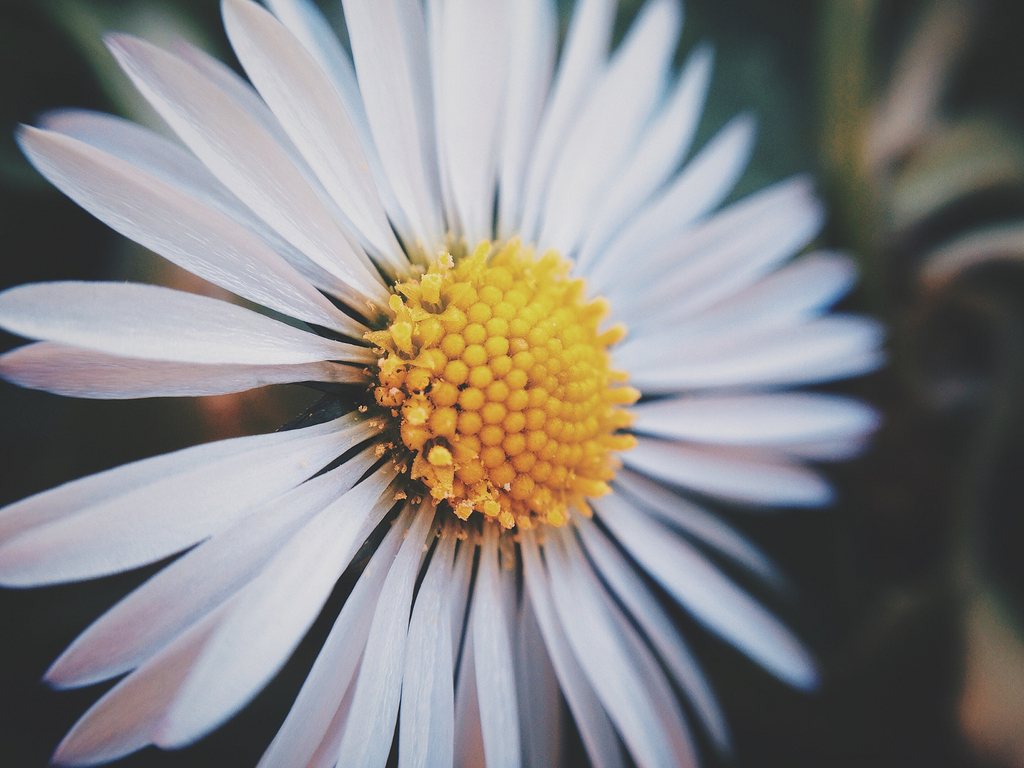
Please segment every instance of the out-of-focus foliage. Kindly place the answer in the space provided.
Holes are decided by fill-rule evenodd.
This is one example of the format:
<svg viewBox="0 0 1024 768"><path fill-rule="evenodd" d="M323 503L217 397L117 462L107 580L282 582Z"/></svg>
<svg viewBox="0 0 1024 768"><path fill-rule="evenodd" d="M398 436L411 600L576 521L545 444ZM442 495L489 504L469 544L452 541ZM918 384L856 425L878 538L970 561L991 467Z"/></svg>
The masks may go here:
<svg viewBox="0 0 1024 768"><path fill-rule="evenodd" d="M960 626L961 676L958 715L962 732L981 757L1005 765L1024 766L1024 586L1001 572L995 535L1006 519L1024 516L1017 497L1002 492L1006 473L1019 473L1024 389L1024 296L1016 266L1024 257L1024 142L1019 127L983 103L959 112L948 98L961 60L983 41L976 32L993 5L969 0L930 0L919 5L909 33L898 45L894 63L888 71L879 67L875 42L882 5L874 0L829 2L822 43L822 152L843 225L863 260L874 310L892 321L892 365L900 377L888 401L934 424L961 422L963 438L944 499L935 507L936 520L947 520L945 555L925 581L910 588L920 599L908 601L893 617L893 628L914 624L927 606L948 606ZM1001 507L1004 498L1016 498L1014 508Z"/></svg>

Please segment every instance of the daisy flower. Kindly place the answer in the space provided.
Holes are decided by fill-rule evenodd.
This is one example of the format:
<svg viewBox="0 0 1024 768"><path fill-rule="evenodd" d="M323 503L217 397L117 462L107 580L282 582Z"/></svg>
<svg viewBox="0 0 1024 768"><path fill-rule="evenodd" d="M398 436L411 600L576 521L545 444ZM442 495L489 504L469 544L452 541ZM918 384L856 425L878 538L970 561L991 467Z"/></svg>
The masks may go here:
<svg viewBox="0 0 1024 768"><path fill-rule="evenodd" d="M101 764L151 744L172 749L193 743L246 706L286 663L346 570L359 574L292 708L259 766L385 766L395 742L398 766L551 766L560 761L562 696L594 766L695 764L691 719L724 751L730 736L712 692L668 612L667 600L787 683L806 690L817 685L813 661L800 640L717 568L722 559L769 580L780 576L758 548L706 510L710 502L776 507L827 505L831 487L807 462L852 456L877 424L871 408L842 396L786 389L861 374L880 365L880 329L869 320L826 312L855 280L850 261L830 252L797 255L818 234L824 214L806 178L790 179L719 209L748 162L755 129L747 114L729 123L685 163L711 77L712 51L701 46L673 73L683 10L676 0L649 0L612 53L613 0L579 0L559 54L553 0L343 0L351 55L309 0L223 0L226 33L251 82L184 42L172 53L120 34L105 40L119 64L180 140L179 144L112 116L72 110L51 114L17 136L36 169L70 197L119 232L247 302L245 306L151 285L63 281L17 287L0 294L0 326L35 341L0 357L2 376L19 384L77 397L112 398L213 395L284 382L307 382L327 392L319 404L280 431L197 446L76 480L0 510L0 584L24 587L96 578L182 554L92 624L47 671L47 682L69 688L123 676L76 724L53 756L58 764Z"/></svg>

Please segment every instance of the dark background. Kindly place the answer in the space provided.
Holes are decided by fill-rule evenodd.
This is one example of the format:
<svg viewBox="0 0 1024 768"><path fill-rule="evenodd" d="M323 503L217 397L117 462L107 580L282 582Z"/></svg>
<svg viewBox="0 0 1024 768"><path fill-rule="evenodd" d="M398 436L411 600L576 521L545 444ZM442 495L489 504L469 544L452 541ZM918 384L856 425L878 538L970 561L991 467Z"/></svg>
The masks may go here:
<svg viewBox="0 0 1024 768"><path fill-rule="evenodd" d="M831 132L848 117L833 108L858 87L857 75L828 76L856 29L842 22L870 2L797 0L690 0L681 54L702 38L716 41L718 63L699 143L741 109L753 108L762 122L757 155L737 194L797 172L813 172L834 214L820 244L855 250L864 263L864 283L843 308L874 314L890 324L890 366L878 374L833 388L869 399L884 412L886 423L863 459L827 469L841 490L842 502L831 510L769 514L722 512L772 554L793 580L792 594L758 594L795 627L821 658L824 689L811 697L788 689L733 650L684 623L734 729L736 766L1024 766L1024 654L1018 617L1024 615L1024 435L1018 415L1024 392L1024 278L1011 259L966 272L939 295L922 296L915 283L918 268L934 245L983 223L1024 219L1024 186L1012 179L963 196L907 230L887 229L884 210L869 218L856 191L864 183L829 155ZM93 29L139 24L138 5L125 2L2 2L0 13L0 287L50 279L143 279L202 289L116 236L44 183L20 156L11 137L15 125L61 105L130 113L133 105L98 62ZM181 401L79 401L0 384L0 505L88 473L213 438L274 429L311 397L300 391ZM93 618L156 570L151 568L92 582L27 591L0 590L0 766L43 766L66 730L110 684L75 691L53 692L38 681L49 664ZM1024 2L969 3L974 28L940 106L945 115L981 115L1017 135L1024 127ZM281 675L251 706L211 736L180 754L146 749L117 765L254 766L285 714L330 624L321 620ZM877 93L928 3L900 0L878 4L865 38L867 87ZM168 0L161 8L186 20L192 33L233 64L213 0ZM639 4L627 1L620 12L620 34ZM0 332L0 352L21 342ZM705 750L705 765L729 764Z"/></svg>

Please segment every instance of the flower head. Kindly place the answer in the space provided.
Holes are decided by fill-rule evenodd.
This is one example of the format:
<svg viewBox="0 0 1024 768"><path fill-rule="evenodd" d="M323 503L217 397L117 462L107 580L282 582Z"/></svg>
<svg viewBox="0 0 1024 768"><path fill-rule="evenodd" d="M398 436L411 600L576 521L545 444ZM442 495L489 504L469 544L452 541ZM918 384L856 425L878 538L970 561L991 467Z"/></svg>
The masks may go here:
<svg viewBox="0 0 1024 768"><path fill-rule="evenodd" d="M854 279L847 259L820 251L788 261L816 236L823 214L805 179L788 180L718 211L747 162L754 132L749 116L738 117L679 169L691 143L710 78L711 52L701 47L671 76L682 11L676 0L649 0L616 51L608 53L615 4L607 0L579 1L556 69L555 12L549 0L343 0L352 58L309 0L224 0L225 29L252 84L185 43L172 54L140 40L112 34L106 43L133 82L179 137L181 145L114 117L79 111L56 112L18 133L22 148L41 173L87 210L142 245L286 321L233 304L146 284L56 283L22 286L0 294L0 326L38 341L0 357L0 372L11 381L68 395L111 398L221 394L281 382L313 382L329 394L286 430L199 446L74 481L0 510L0 584L26 586L94 578L184 553L88 627L46 674L55 686L78 687L128 673L85 714L56 751L58 763L91 764L115 759L149 744L172 748L192 743L245 706L281 668L320 612L343 571L359 576L288 717L260 765L385 765L398 728L398 765L476 765L557 764L561 691L594 763L621 765L619 739L642 768L692 764L696 757L675 684L717 746L727 748L728 731L705 679L643 572L703 624L793 686L815 686L812 658L790 631L712 565L707 548L770 580L777 571L754 546L703 508L712 499L766 506L819 506L831 500L830 487L805 461L843 458L856 452L877 421L870 408L841 396L780 390L864 373L880 363L878 328L866 319L824 314Z"/></svg>

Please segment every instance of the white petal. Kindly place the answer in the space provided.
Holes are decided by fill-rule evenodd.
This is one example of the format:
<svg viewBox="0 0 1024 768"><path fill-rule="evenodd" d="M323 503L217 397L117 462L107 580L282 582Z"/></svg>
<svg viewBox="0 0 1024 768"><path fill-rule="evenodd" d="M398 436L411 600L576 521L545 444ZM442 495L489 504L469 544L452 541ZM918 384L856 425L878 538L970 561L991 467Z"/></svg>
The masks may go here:
<svg viewBox="0 0 1024 768"><path fill-rule="evenodd" d="M476 544L461 544L456 554L451 587L451 612L453 645L457 651L462 641L468 615L469 595L476 548Z"/></svg>
<svg viewBox="0 0 1024 768"><path fill-rule="evenodd" d="M340 420L310 428L217 441L134 462L69 482L6 506L0 512L0 541L7 541L25 531L68 516L90 506L133 491L165 478L198 470L205 466L255 450L284 445L311 437L315 438L352 424L355 418L350 415Z"/></svg>
<svg viewBox="0 0 1024 768"><path fill-rule="evenodd" d="M519 720L523 745L524 765L528 768L545 768L562 765L562 741L563 731L561 697L557 678L538 625L532 601L523 599L517 620L516 651L517 689L519 693Z"/></svg>
<svg viewBox="0 0 1024 768"><path fill-rule="evenodd" d="M674 751L663 729L646 681L642 678L631 649L618 630L604 603L582 576L579 566L564 548L560 534L546 536L545 554L550 574L549 582L554 605L571 648L639 768L669 767L676 764Z"/></svg>
<svg viewBox="0 0 1024 768"><path fill-rule="evenodd" d="M624 169L617 173L615 181L607 191L591 221L576 259L578 269L584 274L600 249L624 222L632 215L669 179L689 149L699 122L711 77L713 50L707 45L696 48L690 55L667 103L644 134L642 141Z"/></svg>
<svg viewBox="0 0 1024 768"><path fill-rule="evenodd" d="M353 227L392 270L405 271L408 262L389 224L356 131L341 100L326 74L292 34L266 10L248 0L227 0L223 4L225 27L235 52L253 82L319 179Z"/></svg>
<svg viewBox="0 0 1024 768"><path fill-rule="evenodd" d="M394 522L364 569L335 622L285 721L260 761L258 768L286 768L296 765L319 765L318 756L326 764L334 767L348 708L345 699L351 699L355 686L351 685L362 656L374 613L384 582L416 511L407 507Z"/></svg>
<svg viewBox="0 0 1024 768"><path fill-rule="evenodd" d="M765 451L705 447L640 437L637 446L621 456L627 466L657 479L706 494L749 505L815 507L829 504L834 497L829 484L815 472L776 454Z"/></svg>
<svg viewBox="0 0 1024 768"><path fill-rule="evenodd" d="M634 617L664 661L677 683L681 687L720 751L728 753L730 747L730 738L725 718L705 677L672 621L636 572L590 520L576 516L576 524L596 569Z"/></svg>
<svg viewBox="0 0 1024 768"><path fill-rule="evenodd" d="M812 689L818 684L813 661L805 648L777 619L725 577L693 547L661 525L634 510L618 496L609 496L594 501L600 518L636 561L699 621L784 681L798 688Z"/></svg>
<svg viewBox="0 0 1024 768"><path fill-rule="evenodd" d="M877 411L851 398L820 393L791 392L759 395L713 396L692 396L651 401L630 408L635 417L630 429L649 435L679 440L724 445L781 446L792 443L805 443L850 436L863 436L875 430L880 421Z"/></svg>
<svg viewBox="0 0 1024 768"><path fill-rule="evenodd" d="M673 54L677 45L683 12L677 0L652 0L646 3L594 89L581 108L552 172L538 244L540 252L552 246L565 255L573 252L590 220L596 206L616 172L635 149L642 131L662 94Z"/></svg>
<svg viewBox="0 0 1024 768"><path fill-rule="evenodd" d="M455 765L461 768L485 768L483 737L481 729L479 705L476 677L474 673L475 658L473 645L472 632L467 632L460 662L455 708Z"/></svg>
<svg viewBox="0 0 1024 768"><path fill-rule="evenodd" d="M74 581L127 570L166 557L224 529L260 505L298 485L349 448L379 431L377 424L350 416L327 424L291 432L232 440L143 461L66 485L7 507L4 517L14 530L23 530L0 545L0 580L7 586L26 586ZM44 511L32 521L31 512L42 507Z"/></svg>
<svg viewBox="0 0 1024 768"><path fill-rule="evenodd" d="M177 635L227 600L259 573L268 561L307 520L350 489L375 460L373 449L369 448L337 469L312 479L266 504L230 528L196 547L159 572L123 599L86 629L62 654L46 673L46 681L60 689L88 685L123 673L140 665Z"/></svg>
<svg viewBox="0 0 1024 768"><path fill-rule="evenodd" d="M699 313L697 322L689 322L689 318L677 320L671 323L675 336L716 335L753 327L762 329L790 327L816 316L848 292L856 280L856 268L848 257L829 252L818 251L798 257L773 273ZM675 314L674 305L667 308L667 314ZM646 333L646 329L635 335L638 338Z"/></svg>
<svg viewBox="0 0 1024 768"><path fill-rule="evenodd" d="M509 53L507 3L502 0L446 0L441 6L440 40L434 41L439 70L435 72L435 87L439 89L438 140L448 179L462 235L471 249L480 240L491 238L498 155L499 130L501 126Z"/></svg>
<svg viewBox="0 0 1024 768"><path fill-rule="evenodd" d="M587 276L597 291L603 291L625 274L634 279L646 278L661 262L647 263L647 254L686 231L691 225L718 206L732 189L746 167L752 152L755 130L753 117L741 114L720 130L684 168L667 187L639 210L597 257L593 267L588 268ZM642 268L639 273L633 271L639 264Z"/></svg>
<svg viewBox="0 0 1024 768"><path fill-rule="evenodd" d="M488 768L514 768L522 763L518 717L518 705L510 637L500 588L498 556L498 530L495 524L484 524L483 540L471 612L471 628L474 644L475 670L485 757Z"/></svg>
<svg viewBox="0 0 1024 768"><path fill-rule="evenodd" d="M106 37L108 47L135 85L187 145L227 188L314 262L352 287L346 300L387 302L385 288L364 264L350 240L284 150L266 129L232 98L190 64L143 41L120 35ZM367 308L360 303L357 308L364 312Z"/></svg>
<svg viewBox="0 0 1024 768"><path fill-rule="evenodd" d="M154 742L163 747L180 747L196 741L246 705L280 670L316 618L338 580L367 535L394 505L393 494L384 493L397 471L388 465L317 513L280 548L263 570L240 591L236 603L207 643L162 721Z"/></svg>
<svg viewBox="0 0 1024 768"><path fill-rule="evenodd" d="M359 383L368 380L362 368L326 362L274 366L260 365L223 365L150 361L109 355L49 342L39 342L20 347L0 356L0 377L22 386L74 397L110 399L215 395L242 391L271 384L312 381L343 383Z"/></svg>
<svg viewBox="0 0 1024 768"><path fill-rule="evenodd" d="M112 355L170 362L255 365L288 365L334 360L371 364L375 358L369 349L327 339L298 329L230 303L198 295L147 284L87 282L68 282L25 284L0 293L0 325L9 332L29 338L47 340Z"/></svg>
<svg viewBox="0 0 1024 768"><path fill-rule="evenodd" d="M681 768L697 768L697 760L688 726L677 696L661 664L620 606L597 578L578 542L568 530L563 529L561 536L570 558L582 581L601 601L616 630L625 642L637 669L637 676L643 681L660 723L651 726L661 728L674 753L672 765Z"/></svg>
<svg viewBox="0 0 1024 768"><path fill-rule="evenodd" d="M334 30L316 5L310 0L268 0L267 4L270 9L303 45L328 77L341 99L355 129L385 209L400 231L408 232L408 223L386 175L372 135L350 55L342 46Z"/></svg>
<svg viewBox="0 0 1024 768"><path fill-rule="evenodd" d="M771 583L781 585L783 577L778 568L761 550L744 536L719 518L649 478L622 468L616 475L614 485L616 492L626 492L637 511L645 511L663 521L681 528L685 533L707 544L754 574Z"/></svg>
<svg viewBox="0 0 1024 768"><path fill-rule="evenodd" d="M699 237L689 238L683 237L667 246L664 253L653 255L652 261L673 264L661 272L661 278L650 290L638 291L642 296L631 296L615 305L624 304L621 315L627 323L650 326L649 306L666 307L658 316L659 327L675 325L754 283L804 247L816 236L824 222L824 208L815 198L809 197L798 204L788 206L748 227L738 228L717 242L705 245Z"/></svg>
<svg viewBox="0 0 1024 768"><path fill-rule="evenodd" d="M625 347L615 352L615 361L631 371L631 383L648 393L667 393L690 389L733 386L757 386L761 387L819 383L863 374L878 368L885 361L880 347L885 332L876 321L860 317L832 315L789 329L760 333L757 327L734 337L700 339L702 349L683 340L674 348L660 343L664 337L651 337L627 352Z"/></svg>
<svg viewBox="0 0 1024 768"><path fill-rule="evenodd" d="M336 309L276 252L255 235L223 213L208 206L157 177L72 137L24 126L17 134L19 145L38 170L73 200L117 231L194 274L250 300L305 321L322 325L350 335L358 335L364 328Z"/></svg>
<svg viewBox="0 0 1024 768"><path fill-rule="evenodd" d="M351 712L338 753L340 763L357 768L384 768L391 749L399 707L413 589L432 531L433 516L425 503L418 510L414 521L385 581L373 618L361 667L359 671Z"/></svg>
<svg viewBox="0 0 1024 768"><path fill-rule="evenodd" d="M439 541L417 594L410 622L403 677L399 729L398 768L450 768L453 763L454 737L454 659L449 620L452 561L456 539L447 535Z"/></svg>
<svg viewBox="0 0 1024 768"><path fill-rule="evenodd" d="M430 70L422 9L418 0L343 0L346 23L352 45L356 73L373 136L392 187L410 222L412 239L429 249L443 244L444 227L439 202L439 186L431 101Z"/></svg>
<svg viewBox="0 0 1024 768"><path fill-rule="evenodd" d="M557 13L552 0L524 0L510 5L509 49L516 54L510 57L499 175L498 232L499 239L506 240L517 234L522 213L525 173L552 78L557 42Z"/></svg>
<svg viewBox="0 0 1024 768"><path fill-rule="evenodd" d="M522 534L523 573L525 586L560 686L572 713L588 755L595 768L621 768L624 764L618 738L607 715L572 651L552 602L550 580L541 560L534 532L528 531Z"/></svg>
<svg viewBox="0 0 1024 768"><path fill-rule="evenodd" d="M610 41L617 3L613 0L581 0L574 9L553 84L530 156L524 188L523 216L520 233L524 242L534 242L538 236L548 182L553 167L582 104L604 67Z"/></svg>
<svg viewBox="0 0 1024 768"><path fill-rule="evenodd" d="M123 160L148 174L155 176L187 195L225 214L267 243L312 284L328 292L338 295L348 290L344 283L317 265L282 237L234 195L189 151L165 137L122 118L84 110L61 110L46 114L39 121L41 127L80 140L108 154Z"/></svg>
<svg viewBox="0 0 1024 768"><path fill-rule="evenodd" d="M94 765L112 761L136 751L152 743L154 734L165 709L178 691L189 670L225 612L227 605L223 610L215 611L184 633L141 668L122 680L102 697L83 715L59 745L52 758L52 763L64 765Z"/></svg>

